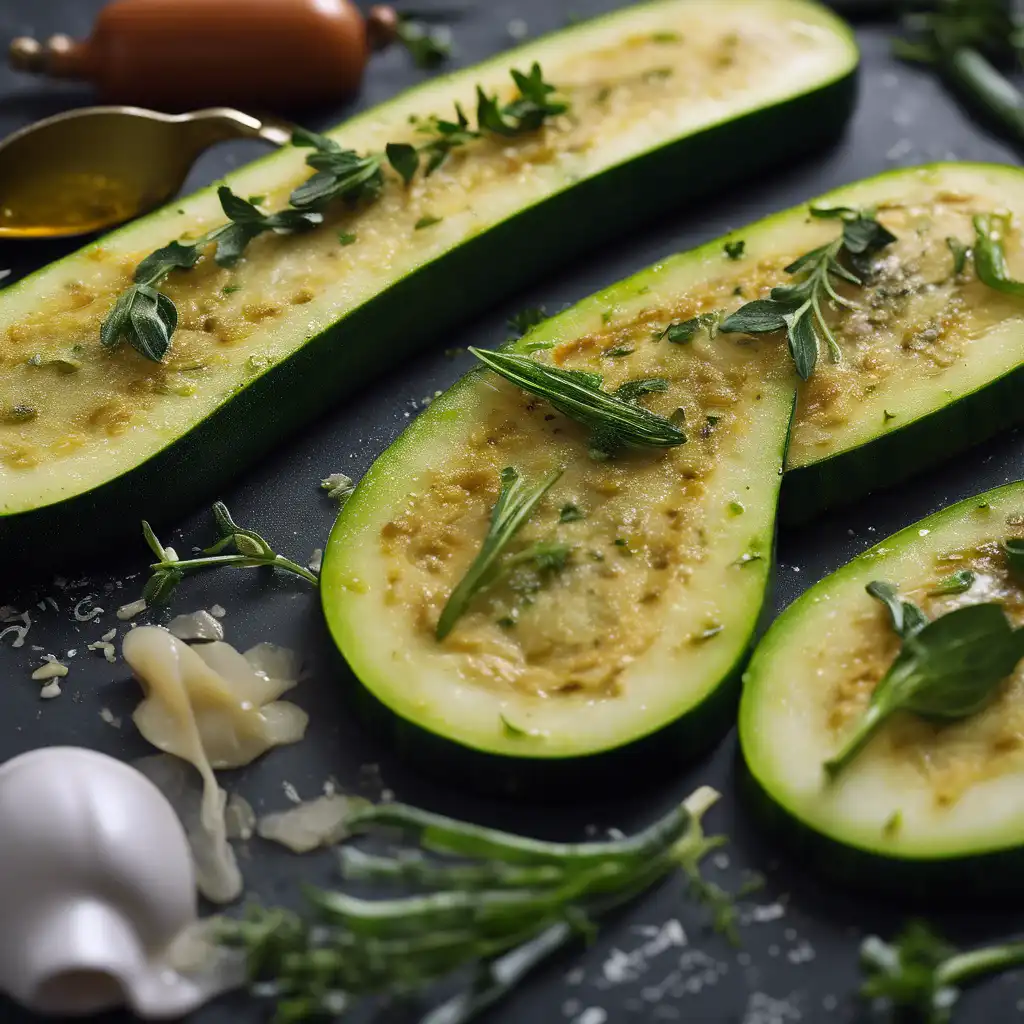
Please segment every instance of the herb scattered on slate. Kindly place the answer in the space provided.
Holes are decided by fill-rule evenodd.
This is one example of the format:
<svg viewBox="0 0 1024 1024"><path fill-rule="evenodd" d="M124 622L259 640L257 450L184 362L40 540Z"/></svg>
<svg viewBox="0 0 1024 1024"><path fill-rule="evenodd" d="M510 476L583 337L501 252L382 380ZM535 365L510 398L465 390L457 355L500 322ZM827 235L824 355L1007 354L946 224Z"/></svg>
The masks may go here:
<svg viewBox="0 0 1024 1024"><path fill-rule="evenodd" d="M310 570L275 552L267 540L255 531L238 527L224 503L216 502L212 509L219 539L212 547L204 549L203 556L187 559L180 559L174 549L161 543L147 521L142 522L143 537L158 561L150 565L151 575L143 591L143 597L149 606L166 605L177 586L187 574L205 569L229 566L278 568L299 576L317 586L318 578Z"/></svg>
<svg viewBox="0 0 1024 1024"><path fill-rule="evenodd" d="M399 836L404 849L385 855L365 853L350 840L338 851L341 874L347 882L405 887L411 894L379 899L358 898L341 891L307 890L308 911L300 916L291 911L253 906L245 918L223 921L218 934L220 944L243 949L256 992L276 1001L278 1020L334 1019L366 998L387 994L427 996L436 984L463 969L471 969L470 983L422 1018L421 1024L466 1024L518 985L527 972L575 939L592 939L598 919L626 904L675 871L682 871L694 898L710 905L715 923L728 931L734 919L734 897L701 877L700 862L724 840L704 835L700 819L718 795L705 787L641 833L621 839L576 844L550 843L468 824L398 804L383 804L351 814L346 826L357 836L380 831ZM523 732L505 722L506 735Z"/></svg>

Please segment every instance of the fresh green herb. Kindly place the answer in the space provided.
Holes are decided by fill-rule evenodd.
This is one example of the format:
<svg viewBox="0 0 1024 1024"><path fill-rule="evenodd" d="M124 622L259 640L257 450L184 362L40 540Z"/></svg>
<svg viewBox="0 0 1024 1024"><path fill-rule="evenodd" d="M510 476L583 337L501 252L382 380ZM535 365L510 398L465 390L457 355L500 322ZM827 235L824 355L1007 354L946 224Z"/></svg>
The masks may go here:
<svg viewBox="0 0 1024 1024"><path fill-rule="evenodd" d="M530 735L527 731L516 726L509 721L504 714L500 714L499 717L502 724L503 730L506 735L515 738L521 738Z"/></svg>
<svg viewBox="0 0 1024 1024"><path fill-rule="evenodd" d="M894 41L894 52L900 58L930 66L961 90L991 118L1001 123L1018 141L1024 138L1024 98L1008 75L1017 69L1024 50L1024 23L1014 5L1006 0L926 0L906 6L903 21L905 37Z"/></svg>
<svg viewBox="0 0 1024 1024"><path fill-rule="evenodd" d="M553 97L556 92L556 87L545 81L539 63L534 63L527 75L513 69L510 73L519 91L519 96L503 107L498 104L496 98L488 96L478 86L477 93L477 116L479 129L500 136L511 137L538 130L550 118L556 117L567 112L569 108L568 104Z"/></svg>
<svg viewBox="0 0 1024 1024"><path fill-rule="evenodd" d="M321 489L327 492L327 498L336 501L343 506L355 489L355 483L350 477L343 473L333 473L321 480Z"/></svg>
<svg viewBox="0 0 1024 1024"><path fill-rule="evenodd" d="M614 312L611 310L606 310L602 313L601 318L602 324L606 325L610 323L614 316Z"/></svg>
<svg viewBox="0 0 1024 1024"><path fill-rule="evenodd" d="M1002 231L1005 227L1005 218L990 214L980 214L974 216L975 239L972 251L975 270L979 280L987 286L1003 293L1018 297L1024 297L1024 282L1015 281L1009 274L1002 243Z"/></svg>
<svg viewBox="0 0 1024 1024"><path fill-rule="evenodd" d="M929 593L934 596L951 595L964 593L971 589L977 577L973 571L964 569L955 572L939 581Z"/></svg>
<svg viewBox="0 0 1024 1024"><path fill-rule="evenodd" d="M565 415L589 427L593 431L592 447L594 451L608 454L620 447L647 448L671 447L685 443L686 435L667 420L603 390L603 381L599 374L558 369L525 357L504 352L492 352L470 347L470 351L487 367L524 390L545 399Z"/></svg>
<svg viewBox="0 0 1024 1024"><path fill-rule="evenodd" d="M654 340L666 339L670 342L677 344L686 344L693 340L700 329L705 329L710 339L714 339L718 332L723 315L721 311L714 311L698 315L685 321L672 323L661 331L653 333Z"/></svg>
<svg viewBox="0 0 1024 1024"><path fill-rule="evenodd" d="M36 418L38 414L37 410L33 407L26 404L18 404L9 408L2 416L2 422L9 424L16 424L28 422Z"/></svg>
<svg viewBox="0 0 1024 1024"><path fill-rule="evenodd" d="M953 261L953 272L954 276L958 276L964 273L967 262L971 255L971 251L969 247L965 245L956 238L952 236L946 238L946 243L952 255Z"/></svg>
<svg viewBox="0 0 1024 1024"><path fill-rule="evenodd" d="M636 351L632 345L620 345L607 350L602 354L609 358L621 358L632 354Z"/></svg>
<svg viewBox="0 0 1024 1024"><path fill-rule="evenodd" d="M834 362L841 362L842 354L825 316L826 307L858 308L856 303L839 295L833 283L833 278L862 287L868 258L876 252L896 241L895 237L868 212L845 207L829 208L812 207L810 211L813 217L839 219L843 224L842 232L836 240L803 255L784 269L787 274L804 276L796 284L773 287L769 298L752 300L724 320L719 329L724 333L763 333L785 330L798 375L805 380L813 374L818 358L820 340L826 341Z"/></svg>
<svg viewBox="0 0 1024 1024"><path fill-rule="evenodd" d="M1009 567L1012 573L1022 576L1024 576L1024 539L1018 538L1010 538L1005 541L1003 545L1003 550ZM984 506L978 506L988 508L987 504Z"/></svg>
<svg viewBox="0 0 1024 1024"><path fill-rule="evenodd" d="M724 251L728 259L735 261L742 259L745 251L745 240L737 240L724 243Z"/></svg>
<svg viewBox="0 0 1024 1024"><path fill-rule="evenodd" d="M255 531L238 527L224 503L216 502L212 508L219 539L215 544L204 550L202 558L180 559L172 547L163 546L147 521L142 522L143 537L159 561L150 565L151 575L143 591L143 597L149 606L157 606L166 604L177 586L187 574L209 568L217 568L226 566L279 568L299 576L317 586L318 578L310 570L276 553L267 540Z"/></svg>
<svg viewBox="0 0 1024 1024"><path fill-rule="evenodd" d="M514 467L506 467L500 474L500 492L492 512L489 528L479 553L449 597L441 613L435 633L437 639L442 640L449 634L457 621L465 612L477 594L495 581L501 571L500 559L511 540L533 512L536 506L561 475L561 470L552 473L531 490Z"/></svg>
<svg viewBox="0 0 1024 1024"><path fill-rule="evenodd" d="M891 412L887 409L883 409L883 423L887 423L891 420L897 418L898 414Z"/></svg>
<svg viewBox="0 0 1024 1024"><path fill-rule="evenodd" d="M423 1018L422 1024L466 1024L508 992L535 966L578 936L592 938L597 920L636 898L672 872L682 871L693 894L711 907L716 923L729 928L734 898L701 878L700 863L723 839L704 835L700 819L718 795L704 788L642 832L623 839L576 844L544 842L453 820L398 804L384 804L350 814L347 825L356 836L381 830L402 835L403 848L393 855L368 854L349 842L339 850L342 878L351 883L401 885L414 894L384 899L359 899L341 891L308 890L309 911L302 918L290 911L253 907L244 919L223 921L218 937L222 945L243 949L257 991L276 1000L278 1021L336 1018L366 998L383 995L416 996L459 970L470 969L471 983Z"/></svg>
<svg viewBox="0 0 1024 1024"><path fill-rule="evenodd" d="M229 295L241 290L241 286L236 284L230 284L224 286L221 290L222 294Z"/></svg>
<svg viewBox="0 0 1024 1024"><path fill-rule="evenodd" d="M418 231L435 225L442 222L442 218L431 215L425 215L416 221L414 226L414 230Z"/></svg>
<svg viewBox="0 0 1024 1024"><path fill-rule="evenodd" d="M433 27L400 15L398 23L398 39L409 53L416 67L425 70L435 69L451 57L452 51L450 32L445 25Z"/></svg>
<svg viewBox="0 0 1024 1024"><path fill-rule="evenodd" d="M67 375L81 371L82 364L78 359L64 357L46 358L39 354L35 354L26 361L28 365L35 367L48 367L63 375Z"/></svg>
<svg viewBox="0 0 1024 1024"><path fill-rule="evenodd" d="M616 398L626 402L635 403L648 394L657 393L663 393L669 391L669 382L663 378L639 378L623 383L613 393Z"/></svg>
<svg viewBox="0 0 1024 1024"><path fill-rule="evenodd" d="M137 266L133 276L133 285L120 295L101 325L100 338L102 345L109 349L116 348L125 340L146 358L156 362L163 361L177 325L177 311L172 301L157 288L172 271L194 267L208 244L216 243L214 259L220 266L232 266L241 255L249 241L266 231L284 234L308 229L322 222L322 213L291 209L268 215L262 213L256 206L233 194L227 186L220 186L217 194L229 222L188 243L174 241L150 254Z"/></svg>
<svg viewBox="0 0 1024 1024"><path fill-rule="evenodd" d="M864 980L859 994L867 1001L878 1002L923 1024L948 1024L962 986L982 976L1020 966L1024 961L1024 942L1010 943L959 953L923 922L913 922L891 944L871 935L861 944L860 957Z"/></svg>
<svg viewBox="0 0 1024 1024"><path fill-rule="evenodd" d="M730 515L735 516L742 515L745 511L743 504L734 500L729 502L728 509Z"/></svg>
<svg viewBox="0 0 1024 1024"><path fill-rule="evenodd" d="M526 307L508 319L507 324L517 337L524 336L534 327L545 321L548 317L543 307Z"/></svg>
<svg viewBox="0 0 1024 1024"><path fill-rule="evenodd" d="M651 41L658 43L676 43L682 41L682 37L679 33L671 31L657 31L651 37Z"/></svg>
<svg viewBox="0 0 1024 1024"><path fill-rule="evenodd" d="M357 240L357 236L355 233L346 231L341 231L338 235L339 244L344 247L354 244Z"/></svg>
<svg viewBox="0 0 1024 1024"><path fill-rule="evenodd" d="M564 505L560 511L559 520L562 523L575 522L585 518L584 514L575 504L569 503Z"/></svg>
<svg viewBox="0 0 1024 1024"><path fill-rule="evenodd" d="M960 607L928 623L917 606L897 598L893 587L878 581L869 585L869 592L887 605L893 620L893 627L903 640L898 656L873 692L866 711L836 756L825 763L826 772L834 778L854 759L886 720L898 711L908 711L936 721L955 721L977 714L993 700L1001 682L1013 671L1024 652L1024 630L1014 630L999 604L985 603Z"/></svg>
<svg viewBox="0 0 1024 1024"><path fill-rule="evenodd" d="M621 537L614 539L614 545L620 547L624 548L628 548L628 539Z"/></svg>

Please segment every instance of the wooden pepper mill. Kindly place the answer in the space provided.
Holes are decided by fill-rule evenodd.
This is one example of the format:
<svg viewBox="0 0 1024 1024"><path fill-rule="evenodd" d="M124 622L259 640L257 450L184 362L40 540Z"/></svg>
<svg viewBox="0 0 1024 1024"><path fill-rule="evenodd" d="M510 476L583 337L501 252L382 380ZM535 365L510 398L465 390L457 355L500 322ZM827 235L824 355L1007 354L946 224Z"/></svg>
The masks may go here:
<svg viewBox="0 0 1024 1024"><path fill-rule="evenodd" d="M81 42L59 34L42 44L31 38L16 38L10 45L9 62L16 70L93 83L103 101L174 110L213 105L258 106L274 109L339 100L357 91L371 51L386 47L398 36L400 20L394 9L383 5L372 6L365 18L351 0L114 0L102 8L91 35Z"/></svg>

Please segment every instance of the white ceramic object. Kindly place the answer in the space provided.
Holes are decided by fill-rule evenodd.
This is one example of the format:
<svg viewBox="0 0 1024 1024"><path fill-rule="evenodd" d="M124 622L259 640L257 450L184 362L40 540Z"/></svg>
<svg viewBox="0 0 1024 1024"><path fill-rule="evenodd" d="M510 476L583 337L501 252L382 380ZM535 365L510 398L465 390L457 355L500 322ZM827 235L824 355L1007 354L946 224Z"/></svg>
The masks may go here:
<svg viewBox="0 0 1024 1024"><path fill-rule="evenodd" d="M95 751L69 747L50 747L29 752L0 766L0 987L19 1002L38 1012L63 1015L84 1015L126 1005L141 1017L170 1018L187 1013L210 997L209 986L173 971L163 959L175 938L197 920L194 870L184 831L168 801L150 781L128 765Z"/></svg>

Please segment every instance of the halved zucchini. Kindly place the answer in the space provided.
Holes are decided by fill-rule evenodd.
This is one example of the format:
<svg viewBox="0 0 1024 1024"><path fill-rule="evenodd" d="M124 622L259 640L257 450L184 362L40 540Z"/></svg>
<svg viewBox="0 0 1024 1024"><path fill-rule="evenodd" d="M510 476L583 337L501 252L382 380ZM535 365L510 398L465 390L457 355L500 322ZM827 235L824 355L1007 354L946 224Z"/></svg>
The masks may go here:
<svg viewBox="0 0 1024 1024"><path fill-rule="evenodd" d="M81 546L83 534L62 527L86 517L94 544L134 524L141 513L166 518L193 504L298 424L339 399L405 351L576 252L655 212L836 136L850 111L857 54L848 28L825 9L803 0L658 0L584 23L422 86L332 131L339 144L362 152L382 150L387 142L419 142L416 118L453 117L456 101L472 111L476 86L510 99L509 68L527 69L534 60L573 107L570 114L525 137L477 142L459 149L437 172L406 187L390 172L380 201L354 210L336 203L319 229L300 235L258 237L236 269L225 270L206 258L194 270L172 274L165 286L181 317L169 358L157 365L124 345L114 353L99 347L99 326L142 256L173 239L197 235L224 221L215 193L207 188L109 236L9 288L0 297L0 544L5 559L50 552L65 535ZM289 147L226 178L238 196L260 195L268 209L282 208L291 190L309 175L304 151Z"/></svg>
<svg viewBox="0 0 1024 1024"><path fill-rule="evenodd" d="M861 885L933 894L955 874L961 891L1020 885L1021 849L1024 845L1024 668L1020 665L982 712L943 725L906 712L893 715L839 775L830 781L822 764L836 753L865 709L871 693L895 657L900 643L881 604L866 593L865 585L880 579L896 585L900 597L915 602L933 619L963 605L999 602L1014 625L1024 623L1024 584L1009 569L1002 542L1024 535L1024 484L1013 484L953 505L881 542L806 592L773 625L758 646L744 678L739 727L741 748L756 791L755 801L788 839L797 841L825 870Z"/></svg>
<svg viewBox="0 0 1024 1024"><path fill-rule="evenodd" d="M530 760L545 780L543 765L578 757L589 771L602 756L644 739L689 757L717 740L734 712L737 679L761 616L771 569L777 496L796 389L787 354L773 339L714 338L702 327L682 345L656 335L688 314L690 294L729 262L718 246L649 269L541 324L509 348L557 368L599 372L609 393L631 380L661 380L665 386L642 399L646 409L682 424L689 438L682 446L644 451L620 449L609 459L594 458L592 435L580 424L485 369L473 371L433 403L376 462L345 507L326 548L321 579L323 607L333 638L365 688L387 710L400 735L441 738L462 749L521 759L515 774L503 766L503 782L531 775ZM442 608L480 549L506 465L535 485L557 469L563 471L504 553L507 566L537 543L567 545L569 559L561 570L513 572L477 595L446 638L435 636Z"/></svg>

